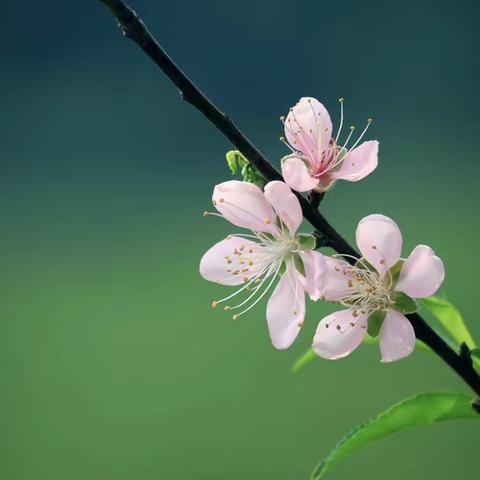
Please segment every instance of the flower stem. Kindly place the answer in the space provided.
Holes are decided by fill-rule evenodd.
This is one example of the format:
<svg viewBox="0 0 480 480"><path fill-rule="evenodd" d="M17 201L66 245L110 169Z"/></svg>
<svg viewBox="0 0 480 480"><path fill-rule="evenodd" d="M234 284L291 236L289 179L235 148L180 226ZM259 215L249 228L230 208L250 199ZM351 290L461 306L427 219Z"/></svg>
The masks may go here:
<svg viewBox="0 0 480 480"><path fill-rule="evenodd" d="M121 0L99 0L109 8L116 19L125 36L133 40L169 78L178 88L183 99L199 110L256 168L267 181L278 180L283 180L280 174L233 122L228 115L219 110L196 86L175 63L158 43L135 12ZM476 393L480 396L480 377L474 368L470 358L463 349L462 353L454 351L425 321L421 316L415 313L407 316L412 324L417 338L425 343L455 371ZM357 252L330 224L317 209L322 197L309 200L297 193L304 216L312 225L315 229L317 238L321 238L323 246L329 246L341 254L345 254L346 261L353 263L352 257L361 258Z"/></svg>

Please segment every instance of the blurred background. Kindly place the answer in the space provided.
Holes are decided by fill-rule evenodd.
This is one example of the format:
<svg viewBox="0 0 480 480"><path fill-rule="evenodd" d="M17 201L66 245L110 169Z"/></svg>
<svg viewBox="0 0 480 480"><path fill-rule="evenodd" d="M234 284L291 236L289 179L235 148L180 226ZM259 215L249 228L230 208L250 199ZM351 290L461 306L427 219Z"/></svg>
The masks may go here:
<svg viewBox="0 0 480 480"><path fill-rule="evenodd" d="M399 363L381 365L377 347L364 347L342 362L315 361L296 375L290 372L291 363L309 346L317 322L332 307L311 303L304 331L292 349L280 353L271 347L266 328L264 304L236 322L219 310L212 311L209 304L225 290L199 278L198 262L205 249L232 230L223 220L200 216L209 205L213 185L230 177L223 158L230 145L198 112L182 101L171 84L137 46L122 37L110 13L98 2L2 2L0 41L0 260L0 477L11 480L238 479L305 480L318 460L352 427L412 393L433 390L467 390L450 369L433 356L420 352ZM321 207L330 221L352 241L357 220L372 212L392 216L403 229L405 256L418 243L430 244L444 260L448 271L443 293L462 310L475 336L480 339L477 258L480 233L478 218L480 167L478 153L480 58L478 54L480 6L476 1L335 2L227 1L193 2L130 0L161 43L198 85L231 116L276 165L287 150L278 140L282 130L279 117L303 95L319 97L338 123L338 97L345 96L346 122L361 125L369 115L376 119L368 136L381 141L381 162L377 171L359 184L339 183ZM464 421L415 430L363 449L334 468L327 478L445 479L480 476L478 424Z"/></svg>

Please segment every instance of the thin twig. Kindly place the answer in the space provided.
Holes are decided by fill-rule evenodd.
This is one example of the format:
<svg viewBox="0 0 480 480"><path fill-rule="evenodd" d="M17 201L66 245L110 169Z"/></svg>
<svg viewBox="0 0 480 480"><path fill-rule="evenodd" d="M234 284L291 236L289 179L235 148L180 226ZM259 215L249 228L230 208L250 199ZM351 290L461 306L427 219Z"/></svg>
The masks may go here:
<svg viewBox="0 0 480 480"><path fill-rule="evenodd" d="M280 173L273 167L263 155L248 139L226 114L220 111L193 83L173 61L156 41L137 14L121 0L99 0L108 7L116 18L125 35L133 40L169 78L178 88L183 99L190 103L208 118L255 167L268 181L275 180L282 180ZM471 362L466 362L464 353L461 355L450 348L444 340L423 320L421 316L415 313L407 315L414 328L416 337L427 345L449 365L476 393L480 396L480 377L475 370ZM320 212L302 195L297 194L304 216L315 228L317 240L324 246L329 246L339 253L358 258L361 257L352 246L334 229ZM352 262L351 257L345 256L346 260Z"/></svg>

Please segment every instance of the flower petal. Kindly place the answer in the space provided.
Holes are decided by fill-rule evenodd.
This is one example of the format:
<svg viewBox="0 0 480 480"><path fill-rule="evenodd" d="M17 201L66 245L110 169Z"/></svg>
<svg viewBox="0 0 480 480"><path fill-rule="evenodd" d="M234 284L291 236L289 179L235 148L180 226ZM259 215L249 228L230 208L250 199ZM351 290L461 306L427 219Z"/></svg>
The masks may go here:
<svg viewBox="0 0 480 480"><path fill-rule="evenodd" d="M303 160L294 154L283 158L281 163L282 175L287 185L292 189L299 192L304 192L312 190L318 185L319 181L311 176L304 160Z"/></svg>
<svg viewBox="0 0 480 480"><path fill-rule="evenodd" d="M363 218L359 223L356 232L356 242L364 258L372 265L376 268L381 276L400 259L402 244L402 236L398 227L394 221L387 217L379 214L374 214Z"/></svg>
<svg viewBox="0 0 480 480"><path fill-rule="evenodd" d="M267 261L258 262L259 253L262 251L262 247L256 243L236 236L230 236L211 247L203 256L200 262L199 270L202 277L207 280L224 285L238 285L244 283L246 278L250 279L266 267Z"/></svg>
<svg viewBox="0 0 480 480"><path fill-rule="evenodd" d="M328 112L324 106L316 99L309 97L303 97L299 101L290 111L285 120L285 135L292 148L301 152L315 164L317 164L321 161L323 152L328 148L332 132L332 123Z"/></svg>
<svg viewBox="0 0 480 480"><path fill-rule="evenodd" d="M414 330L410 322L404 315L394 309L388 311L380 330L380 347L382 362L386 363L395 361L410 355L414 349L415 343L415 335Z"/></svg>
<svg viewBox="0 0 480 480"><path fill-rule="evenodd" d="M282 276L267 304L267 322L270 335L273 346L278 349L286 349L291 345L297 336L303 324L305 313L305 296L303 287L300 278L300 274L298 274L292 261L290 261L285 272Z"/></svg>
<svg viewBox="0 0 480 480"><path fill-rule="evenodd" d="M367 331L367 317L363 316L354 317L352 310L348 309L332 313L323 319L318 325L312 346L313 349L320 357L333 360L342 358L348 355L360 345Z"/></svg>
<svg viewBox="0 0 480 480"><path fill-rule="evenodd" d="M442 260L436 256L434 252L430 247L423 245L418 245L414 249L405 262L402 267L399 279L395 289L403 292L413 298L422 298L431 296L437 291L444 279L445 274Z"/></svg>
<svg viewBox="0 0 480 480"><path fill-rule="evenodd" d="M378 141L372 140L374 141L366 141L348 153L343 160L339 169L331 174L331 177L335 179L341 179L353 182L361 180L375 170L378 164Z"/></svg>
<svg viewBox="0 0 480 480"><path fill-rule="evenodd" d="M293 234L295 233L302 222L303 216L300 204L298 199L288 186L284 182L278 181L272 181L267 184L264 189L264 196L274 209L281 220Z"/></svg>
<svg viewBox="0 0 480 480"><path fill-rule="evenodd" d="M305 268L305 276L304 289L310 295L311 300L316 301L320 298L325 283L326 267L326 257L318 252L314 251L299 252Z"/></svg>
<svg viewBox="0 0 480 480"><path fill-rule="evenodd" d="M278 231L274 224L275 218L275 214L273 209L266 199L261 189L255 185L247 182L233 180L219 184L215 186L212 199L216 208L228 221L237 226L250 229L256 231L275 233Z"/></svg>
<svg viewBox="0 0 480 480"><path fill-rule="evenodd" d="M353 279L353 275L349 266L343 262L331 257L325 256L325 266L326 270L321 291L321 297L329 301L338 301L352 294L354 290L350 283Z"/></svg>

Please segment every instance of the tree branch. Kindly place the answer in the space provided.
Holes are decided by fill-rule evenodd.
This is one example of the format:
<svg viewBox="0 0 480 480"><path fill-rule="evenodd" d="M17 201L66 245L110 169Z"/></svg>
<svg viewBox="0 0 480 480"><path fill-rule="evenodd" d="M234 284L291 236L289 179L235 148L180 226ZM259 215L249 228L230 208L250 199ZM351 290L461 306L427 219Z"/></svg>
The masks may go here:
<svg viewBox="0 0 480 480"><path fill-rule="evenodd" d="M173 61L156 41L137 14L121 0L99 0L109 8L117 20L125 36L133 40L169 78L178 88L183 99L199 110L259 171L266 180L283 180L280 174L232 121L228 116L217 108L195 85ZM447 344L423 319L419 314L406 315L414 326L416 337L427 345L449 365L476 393L480 396L480 377L473 367L472 362L465 360L465 351L461 354L454 351ZM304 216L314 227L317 240L321 246L329 246L341 254L345 254L346 261L353 262L350 256L361 258L355 249L335 230L318 210L316 205L317 199L311 202L301 195L297 194Z"/></svg>

